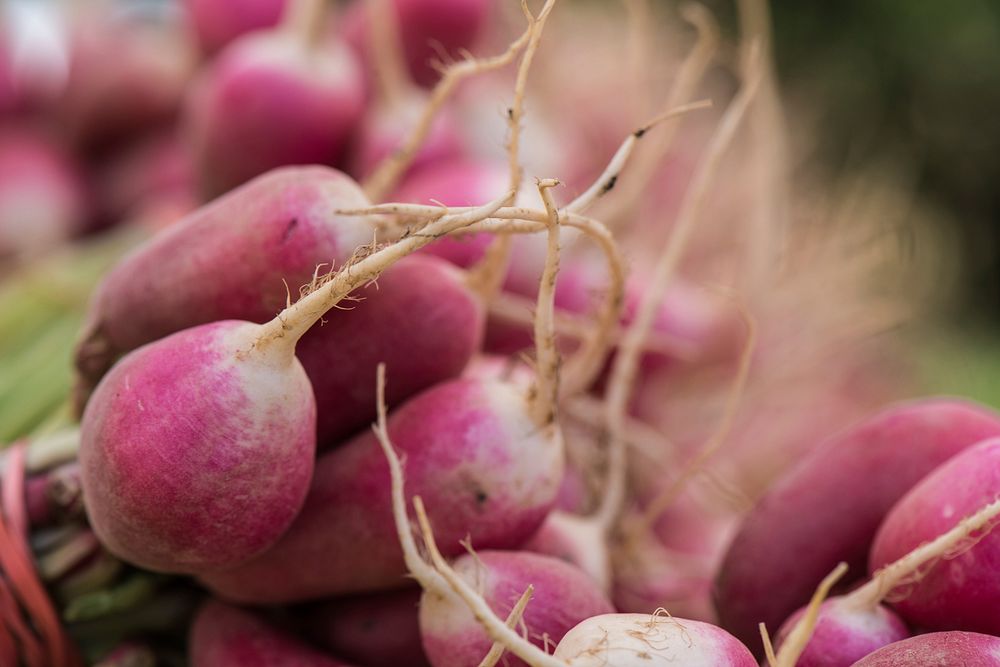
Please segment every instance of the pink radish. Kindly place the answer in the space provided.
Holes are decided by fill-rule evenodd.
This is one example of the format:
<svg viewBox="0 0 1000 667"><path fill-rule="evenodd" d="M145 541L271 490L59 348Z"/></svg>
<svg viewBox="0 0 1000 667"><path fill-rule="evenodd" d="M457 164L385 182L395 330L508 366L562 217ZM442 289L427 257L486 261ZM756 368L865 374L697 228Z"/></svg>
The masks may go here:
<svg viewBox="0 0 1000 667"><path fill-rule="evenodd" d="M210 600L201 607L196 616L190 631L189 644L189 660L192 667L348 667L347 663L328 657L294 637L269 625L254 614Z"/></svg>
<svg viewBox="0 0 1000 667"><path fill-rule="evenodd" d="M85 15L71 29L71 55L69 80L57 103L55 117L74 145L91 153L101 154L144 131L173 120L194 69L194 54L192 46L175 24L141 19L134 16L110 16Z"/></svg>
<svg viewBox="0 0 1000 667"><path fill-rule="evenodd" d="M39 133L13 127L0 130L0 257L14 255L29 255L45 251L82 231L91 215L91 206L84 178L70 156L51 140Z"/></svg>
<svg viewBox="0 0 1000 667"><path fill-rule="evenodd" d="M362 206L368 202L356 184L345 175L325 167L277 169L247 184L242 189L201 208L132 252L106 275L92 299L76 357L82 399L119 356L139 346L185 328L222 319L240 319L264 323L285 305L289 290L309 282L318 265L345 262L356 247L372 240L373 228L364 222L334 214L336 208ZM213 267L218 267L212 279L206 277Z"/></svg>
<svg viewBox="0 0 1000 667"><path fill-rule="evenodd" d="M399 50L400 26L390 0L363 0L369 17L368 28L371 34L374 78L377 84L375 97L355 135L347 171L364 183L366 192L374 200L380 200L395 184L395 180L405 174L404 170L415 171L425 165L461 155L463 140L455 129L457 123L449 107L442 107L431 122L421 145L408 159L408 163L397 171L393 168L400 155L402 144L424 119L429 95L415 87L407 73Z"/></svg>
<svg viewBox="0 0 1000 667"><path fill-rule="evenodd" d="M505 198L474 212L441 217L418 234L375 251L341 269L320 286L264 325L228 320L181 331L130 353L100 382L82 417L80 453L84 498L95 531L112 552L125 560L156 570L196 573L235 566L271 545L285 532L298 512L308 490L315 452L315 398L303 368L294 355L296 342L329 309L359 286L371 281L388 266L430 242L434 236L485 217L502 206Z"/></svg>
<svg viewBox="0 0 1000 667"><path fill-rule="evenodd" d="M452 565L456 573L477 589L496 614L507 617L525 588L533 587L532 597L521 618L530 641L543 649L547 643L558 643L571 628L590 617L614 612L612 604L585 572L562 561L546 556L520 551L508 552L484 550L460 557ZM444 597L434 592L425 592L420 605L420 626L425 650L434 667L463 667L476 664L489 652L492 642L461 599L453 595ZM507 655L505 665L524 667L524 661Z"/></svg>
<svg viewBox="0 0 1000 667"><path fill-rule="evenodd" d="M375 387L362 379L373 377L378 363L385 363L389 372L397 377L387 397L388 404L394 406L419 391L459 375L481 345L484 316L482 304L467 287L461 272L442 260L428 256L406 257L385 272L378 282L354 295L361 301L328 316L325 323L312 329L303 337L296 351L311 381L317 400L317 436L320 447L336 444L369 424L374 417Z"/></svg>
<svg viewBox="0 0 1000 667"><path fill-rule="evenodd" d="M529 392L508 382L462 379L440 384L413 398L394 411L388 431L409 457L414 488L425 495L441 526L443 543L449 554L461 553L461 540L468 536L481 548L513 548L528 538L538 527L554 503L563 467L562 439L555 417L558 356L552 347L551 300L557 266L558 230L554 217L549 237L549 262L541 285L537 327L538 375ZM286 536L276 546L241 567L203 576L203 581L220 596L241 602L274 603L401 586L405 567L392 524L388 493L389 473L371 434L363 434L320 458L306 505ZM272 575L288 562L297 562L297 567L279 577ZM544 197L555 182L541 182ZM547 202L549 216L556 215Z"/></svg>
<svg viewBox="0 0 1000 667"><path fill-rule="evenodd" d="M184 119L194 153L201 192L208 197L217 196L264 172L283 165L330 164L338 160L362 110L364 89L361 71L350 50L337 42L327 43L320 34L323 0L296 0L288 4L281 27L272 30L248 34L229 45L209 67L190 94Z"/></svg>
<svg viewBox="0 0 1000 667"><path fill-rule="evenodd" d="M756 642L758 622L777 628L790 614L807 601L816 582L843 560L855 571L862 571L874 534L888 511L917 481L946 460L984 438L1000 434L1000 418L982 406L953 399L937 398L896 405L828 439L767 493L749 513L729 547L716 581L714 600L723 626L748 643ZM852 480L854 493L844 494L844 480Z"/></svg>
<svg viewBox="0 0 1000 667"><path fill-rule="evenodd" d="M934 470L904 495L885 516L872 545L869 569L874 571L899 558L919 545L952 528L961 517L969 515L987 503L999 504L1000 490L1000 438L992 438L958 454ZM925 571L921 571L914 581L902 584L888 598L900 615L912 625L931 630L966 630L1000 635L1000 583L996 575L996 565L1000 558L1000 533L977 530L971 544L960 544L944 553L943 560Z"/></svg>
<svg viewBox="0 0 1000 667"><path fill-rule="evenodd" d="M404 590L336 598L303 607L299 616L309 637L317 644L336 654L366 667L396 667L403 664L409 667L430 667L422 647L418 619L418 609L421 593L419 589Z"/></svg>
<svg viewBox="0 0 1000 667"><path fill-rule="evenodd" d="M690 664L736 667L751 667L757 664L752 655L740 642L719 628L703 623L653 614L604 614L584 620L566 633L551 656L512 628L525 608L530 609L534 586L528 586L506 623L500 619L482 595L447 563L438 549L420 495L413 498L422 536L430 558L429 564L419 553L407 518L402 466L387 432L383 409L376 432L391 470L393 516L408 569L425 590L425 595L461 599L495 644L479 665L495 665L505 648L529 665L536 667L622 666Z"/></svg>
<svg viewBox="0 0 1000 667"><path fill-rule="evenodd" d="M458 158L430 164L407 176L391 196L393 201L427 204L433 200L449 206L468 206L482 200L484 194L495 192L507 182L506 166ZM443 239L427 247L424 252L435 255L461 267L468 268L482 259L491 237L485 234Z"/></svg>
<svg viewBox="0 0 1000 667"><path fill-rule="evenodd" d="M877 651L854 663L854 667L940 667L944 665L952 665L966 667L1000 667L1000 638L982 634L967 632L936 632L922 635L893 643Z"/></svg>
<svg viewBox="0 0 1000 667"><path fill-rule="evenodd" d="M221 0L184 0L182 4L186 12L187 18L195 33L202 51L208 54L214 54L232 41L245 33L260 29L273 27L279 22L288 0L245 0L237 4Z"/></svg>
<svg viewBox="0 0 1000 667"><path fill-rule="evenodd" d="M474 43L485 27L493 4L492 0L391 0L391 6L400 29L401 46L409 74L420 85L429 86L439 79L440 73L433 63L457 58ZM353 3L344 19L344 35L363 58L372 59L372 52L369 7L359 1Z"/></svg>

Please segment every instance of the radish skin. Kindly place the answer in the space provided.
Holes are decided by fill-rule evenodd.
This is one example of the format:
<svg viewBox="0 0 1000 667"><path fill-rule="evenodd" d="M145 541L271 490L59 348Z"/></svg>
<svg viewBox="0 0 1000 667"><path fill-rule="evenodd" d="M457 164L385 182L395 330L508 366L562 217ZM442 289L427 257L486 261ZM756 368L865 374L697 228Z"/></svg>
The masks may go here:
<svg viewBox="0 0 1000 667"><path fill-rule="evenodd" d="M869 569L876 570L897 559L922 543L953 528L961 517L968 516L987 503L995 504L1000 492L1000 438L992 438L960 453L930 473L897 502L885 518L872 545ZM900 615L912 625L931 630L965 630L997 635L1000 631L1000 584L995 574L996 563L1000 560L1000 532L988 532L992 525L988 524L965 543L953 547L931 568L918 573L914 581L899 583L887 598Z"/></svg>
<svg viewBox="0 0 1000 667"><path fill-rule="evenodd" d="M706 623L667 616L643 614L613 614L591 618L582 622L566 634L555 650L553 657L560 659L569 667L653 667L683 665L703 667L756 667L757 663L750 651L735 638L716 626Z"/></svg>
<svg viewBox="0 0 1000 667"><path fill-rule="evenodd" d="M990 410L970 402L946 398L933 398L895 405L829 438L773 487L753 508L730 544L716 579L713 596L722 626L753 647L757 645L757 622L776 628L809 598L816 583L843 560L853 572L863 572L872 540L886 513L915 483L940 464L980 440L1000 434L1000 418ZM844 480L852 480L853 493L844 494Z"/></svg>
<svg viewBox="0 0 1000 667"><path fill-rule="evenodd" d="M271 169L285 165L332 164L340 159L362 111L364 94L363 74L351 51L344 45L320 43L315 24L319 17L309 14L300 23L296 5L316 4L314 11L323 11L323 3L318 0L297 0L289 3L282 26L273 30L248 34L229 45L208 68L190 92L183 121L194 155L200 190L205 197L215 197Z"/></svg>
<svg viewBox="0 0 1000 667"><path fill-rule="evenodd" d="M431 667L422 648L418 618L418 607L421 595L420 588L336 598L302 608L296 616L303 625L308 637L334 654L366 667L396 667L401 664L410 667Z"/></svg>
<svg viewBox="0 0 1000 667"><path fill-rule="evenodd" d="M184 0L183 4L188 21L196 35L202 51L209 55L214 54L239 36L255 30L272 27L279 23L288 0L244 0L238 4L222 0Z"/></svg>
<svg viewBox="0 0 1000 667"><path fill-rule="evenodd" d="M356 247L372 240L373 228L363 221L334 214L337 207L367 204L358 186L347 175L325 167L281 168L258 178L238 190L199 209L134 250L103 278L92 299L76 353L78 406L82 406L93 387L119 356L137 347L189 327L224 319L238 319L265 323L285 306L289 291L309 282L319 264L344 263ZM208 269L215 272L211 279L206 278Z"/></svg>
<svg viewBox="0 0 1000 667"><path fill-rule="evenodd" d="M943 665L953 665L965 667L1000 667L1000 638L982 634L967 632L939 632L921 635L891 644L854 663L854 667L939 667Z"/></svg>
<svg viewBox="0 0 1000 667"><path fill-rule="evenodd" d="M571 628L590 617L615 612L612 604L585 572L562 561L546 556L520 551L508 552L483 550L457 558L452 565L456 573L477 589L498 616L508 616L522 592L531 585L533 589L532 597L521 618L529 640L543 649L550 643L558 643ZM460 598L454 595L445 597L433 592L425 592L420 603L420 626L425 650L434 667L464 667L475 664L489 651L492 641ZM525 667L525 662L513 656L501 657L509 667Z"/></svg>
<svg viewBox="0 0 1000 667"><path fill-rule="evenodd" d="M315 399L304 371L294 355L296 343L325 313L359 286L371 281L389 266L434 240L435 236L489 216L511 198L511 193L471 213L445 215L425 227L424 232L364 254L266 324L226 321L188 329L128 354L101 382L83 415L80 454L85 502L97 533L119 557L157 570L194 573L235 566L271 544L287 529L308 489L315 448Z"/></svg>
<svg viewBox="0 0 1000 667"><path fill-rule="evenodd" d="M310 378L317 400L317 443L322 448L333 446L362 429L375 418L375 388L369 382L380 362L396 377L387 396L388 405L394 406L423 390L459 375L481 345L485 317L482 304L466 286L461 272L436 257L415 255L405 258L385 272L376 282L352 296L363 300L328 315L320 326L313 327L300 341L296 353Z"/></svg>
<svg viewBox="0 0 1000 667"><path fill-rule="evenodd" d="M465 552L460 540L469 537L478 548L515 548L535 531L554 504L563 466L561 443L552 442L524 412L522 390L497 381L455 380L435 386L411 399L394 411L387 426L394 442L407 457L411 492L423 495L436 519L442 547L450 556ZM247 603L282 603L356 592L395 588L403 586L405 569L392 520L388 494L389 472L371 434L363 434L320 457L306 505L288 532L275 547L241 567L203 577L203 582L222 598ZM284 566L291 561L297 564L291 571Z"/></svg>
<svg viewBox="0 0 1000 667"><path fill-rule="evenodd" d="M292 636L269 625L255 614L211 600L200 607L190 631L189 644L189 658L191 667L351 667L347 664L326 656Z"/></svg>
<svg viewBox="0 0 1000 667"><path fill-rule="evenodd" d="M152 570L189 573L236 565L275 543L300 510L312 475L315 446L315 404L306 373L292 355L269 355L250 363L234 353L256 334L258 325L226 320L186 330L132 352L117 364L99 385L81 420L80 458L84 497L91 526L109 551L133 563Z"/></svg>

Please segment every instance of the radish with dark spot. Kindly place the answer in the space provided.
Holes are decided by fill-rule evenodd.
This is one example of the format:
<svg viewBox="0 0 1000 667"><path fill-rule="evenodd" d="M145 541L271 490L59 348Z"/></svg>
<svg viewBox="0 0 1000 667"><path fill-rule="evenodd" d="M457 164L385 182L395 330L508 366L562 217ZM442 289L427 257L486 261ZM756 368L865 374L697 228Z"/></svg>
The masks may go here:
<svg viewBox="0 0 1000 667"><path fill-rule="evenodd" d="M275 543L299 512L308 490L315 456L315 400L307 376L294 354L296 343L331 307L394 263L432 241L433 237L488 216L506 201L506 197L473 212L443 217L424 228L425 235L414 235L373 252L336 272L324 283L264 325L228 320L187 329L133 351L119 362L100 383L85 410L81 426L80 461L85 503L95 532L111 552L130 562L159 571L195 573L234 567Z"/></svg>

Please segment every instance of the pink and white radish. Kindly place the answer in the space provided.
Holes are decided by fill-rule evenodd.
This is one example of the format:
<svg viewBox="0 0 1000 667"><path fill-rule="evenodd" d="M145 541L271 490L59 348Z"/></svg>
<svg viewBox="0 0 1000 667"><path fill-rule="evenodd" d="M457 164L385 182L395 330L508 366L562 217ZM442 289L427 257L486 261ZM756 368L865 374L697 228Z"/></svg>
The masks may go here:
<svg viewBox="0 0 1000 667"><path fill-rule="evenodd" d="M83 231L90 217L92 207L83 175L71 157L54 142L41 133L14 126L0 129L0 257L37 254L45 251Z"/></svg>
<svg viewBox="0 0 1000 667"><path fill-rule="evenodd" d="M420 495L413 498L421 531L431 562L427 562L418 552L407 516L402 467L386 427L383 409L376 432L391 471L393 516L407 566L426 592L424 596L456 597L466 604L473 615L498 648L505 648L526 664L535 667L564 667L585 665L627 667L634 665L678 664L678 659L686 658L685 664L749 667L756 665L753 655L742 644L722 630L708 624L656 615L604 614L583 621L566 633L551 655L526 639L499 618L487 602L466 579L458 575L446 561L438 549ZM509 620L514 622L521 611L520 607L533 593L533 587L529 585ZM479 665L494 665L501 655L502 650L491 650Z"/></svg>
<svg viewBox="0 0 1000 667"><path fill-rule="evenodd" d="M275 26L280 20L288 0L245 0L237 4L221 0L184 0L182 4L185 11L187 20L197 37L200 48L206 54L213 55L235 39L248 32Z"/></svg>
<svg viewBox="0 0 1000 667"><path fill-rule="evenodd" d="M962 667L1000 667L1000 638L983 634L968 632L935 632L914 637L891 644L854 663L854 667L939 667L943 665L962 665Z"/></svg>
<svg viewBox="0 0 1000 667"><path fill-rule="evenodd" d="M421 595L419 587L402 590L335 598L305 606L294 615L303 626L307 636L317 644L337 655L367 667L396 667L401 664L410 667L430 667L422 646L418 617L418 607Z"/></svg>
<svg viewBox="0 0 1000 667"><path fill-rule="evenodd" d="M380 362L397 377L387 397L388 405L394 406L420 391L459 375L481 345L485 315L482 304L468 287L461 272L446 262L431 256L414 256L405 258L387 270L376 283L351 295L357 302L328 316L322 324L310 330L301 340L296 351L313 387L317 403L317 442L321 448L336 444L361 429L375 417L375 387L362 380L373 376Z"/></svg>
<svg viewBox="0 0 1000 667"><path fill-rule="evenodd" d="M93 387L121 354L185 328L228 318L265 323L286 304L288 289L309 283L319 264L344 263L357 247L371 241L374 227L356 219L335 215L336 208L364 206L368 203L358 186L347 176L326 167L277 169L196 211L133 251L106 275L93 296L76 354L78 377L78 404L82 406Z"/></svg>
<svg viewBox="0 0 1000 667"><path fill-rule="evenodd" d="M556 416L558 356L552 343L551 300L558 263L558 232L550 231L550 260L540 288L537 331L537 376L529 391L507 382L462 379L440 384L413 398L394 411L388 429L411 463L413 487L426 497L441 527L444 548L451 554L462 553L461 540L468 536L482 548L511 548L526 540L538 527L554 503L563 467L563 447ZM371 434L364 434L320 457L306 505L283 539L271 549L242 566L208 574L201 579L219 596L243 602L273 603L312 599L330 595L400 587L406 567L400 554L387 491L390 484L389 472ZM288 562L296 562L298 567L280 577L272 576ZM551 180L538 185L543 192L555 185ZM433 224L420 235L426 241ZM415 240L412 235L399 243Z"/></svg>
<svg viewBox="0 0 1000 667"><path fill-rule="evenodd" d="M84 499L95 531L109 550L125 560L154 570L195 573L235 566L274 544L298 513L308 491L315 454L315 399L306 374L294 355L296 343L327 310L396 261L424 246L436 235L489 216L510 198L506 197L473 212L441 217L418 234L377 250L340 269L323 284L265 324L228 320L187 329L131 352L100 382L82 417L80 454Z"/></svg>
<svg viewBox="0 0 1000 667"><path fill-rule="evenodd" d="M877 649L910 636L906 623L882 601L893 598L894 592L917 585L926 576L962 554L995 527L1000 510L1000 501L994 501L963 519L953 528L879 569L867 583L848 594L833 597L795 613L784 623L777 636L778 650L775 667L848 667ZM958 455L953 461L969 454ZM824 589L832 587L830 581Z"/></svg>
<svg viewBox="0 0 1000 667"><path fill-rule="evenodd" d="M888 511L916 482L949 458L985 438L1000 435L1000 418L990 410L969 402L945 398L932 398L893 406L829 438L769 491L748 515L730 545L716 580L714 599L722 625L746 642L756 642L758 622L777 627L810 597L814 585L842 560L855 571L863 571L872 539ZM844 480L851 480L853 492L845 495Z"/></svg>
<svg viewBox="0 0 1000 667"><path fill-rule="evenodd" d="M457 558L452 565L457 575L476 588L490 607L498 616L505 617L510 614L523 591L532 587L532 597L519 622L526 629L529 641L542 648L551 643L558 643L569 630L589 617L615 612L612 604L585 572L563 561L543 555L520 551L503 551L483 550ZM425 592L420 602L420 626L425 650L434 667L460 667L475 664L488 653L493 643L461 599L453 595L446 597L434 592ZM505 664L521 667L526 663L512 656L507 656Z"/></svg>
<svg viewBox="0 0 1000 667"><path fill-rule="evenodd" d="M485 27L493 4L492 0L391 0L392 19L400 26L399 37L402 54L409 76L422 86L429 87L437 81L442 73L434 65L441 61L447 62L460 57L474 44ZM374 52L379 46L372 44L373 34L371 28L372 14L370 5L359 1L353 3L344 18L344 36L363 59L370 60L375 58Z"/></svg>
<svg viewBox="0 0 1000 667"><path fill-rule="evenodd" d="M323 0L296 0L288 4L280 28L247 34L224 49L190 92L184 120L195 158L200 189L207 198L217 196L268 170L284 165L331 164L339 159L361 113L364 96L363 74L352 52L341 43L324 41L322 33Z"/></svg>
<svg viewBox="0 0 1000 667"><path fill-rule="evenodd" d="M197 613L190 630L188 656L191 667L350 667L345 663L325 655L293 636L270 625L253 613L210 600L203 605Z"/></svg>
<svg viewBox="0 0 1000 667"><path fill-rule="evenodd" d="M968 516L987 503L995 508L1000 502L1000 438L991 438L961 452L934 470L899 499L885 517L872 543L869 569L876 572L923 543L956 525L961 517ZM996 576L996 565L1000 558L1000 533L988 531L993 525L979 520L972 537L964 544L959 543L937 553L943 560L898 587L888 598L894 608L911 625L930 630L965 630L1000 635L1000 583Z"/></svg>
<svg viewBox="0 0 1000 667"><path fill-rule="evenodd" d="M130 140L142 132L172 121L180 106L184 92L194 71L195 60L192 45L175 22L143 20L138 14L104 13L84 10L70 29L70 68L68 80L55 106L55 119L73 145L89 153L99 155Z"/></svg>

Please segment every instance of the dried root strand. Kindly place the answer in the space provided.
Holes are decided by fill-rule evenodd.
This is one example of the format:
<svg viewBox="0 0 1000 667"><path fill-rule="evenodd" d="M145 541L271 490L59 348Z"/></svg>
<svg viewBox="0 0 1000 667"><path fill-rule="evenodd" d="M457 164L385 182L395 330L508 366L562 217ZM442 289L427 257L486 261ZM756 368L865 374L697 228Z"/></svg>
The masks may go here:
<svg viewBox="0 0 1000 667"><path fill-rule="evenodd" d="M524 611L534 592L534 586L529 584L528 586L508 615L505 623L507 627L512 629L521 621ZM498 663L506 649L502 643L495 642L490 650L479 664L479 667L493 667Z"/></svg>
<svg viewBox="0 0 1000 667"><path fill-rule="evenodd" d="M564 207L565 211L579 213L583 212L616 187L620 176L640 140L646 136L655 127L664 121L681 116L692 111L710 108L713 103L709 100L701 100L669 109L648 121L629 135L623 142L602 173L588 189Z"/></svg>
<svg viewBox="0 0 1000 667"><path fill-rule="evenodd" d="M522 613L532 592L531 587L526 591L506 622L496 615L478 592L456 574L437 549L423 503L419 496L412 498L419 528L430 562L426 561L417 548L406 508L405 487L402 464L393 446L387 430L387 417L384 397L385 379L385 366L380 364L377 375L378 399L378 421L373 427L378 442L386 458L390 472L393 516L407 568L425 591L444 596L454 594L464 601L492 639L534 667L566 667L563 663L554 659L513 631L520 609Z"/></svg>
<svg viewBox="0 0 1000 667"><path fill-rule="evenodd" d="M759 622L758 628L765 651L765 657L769 667L776 667L777 661L771 639L768 631L764 622Z"/></svg>
<svg viewBox="0 0 1000 667"><path fill-rule="evenodd" d="M402 463L393 446L387 428L387 411L385 397L385 364L381 363L377 369L377 423L372 427L378 442L385 456L390 470L391 486L391 503L395 525L407 568L411 574L425 590L440 592L447 589L447 585L434 568L427 564L419 553L407 512L407 504L404 491L404 479Z"/></svg>
<svg viewBox="0 0 1000 667"><path fill-rule="evenodd" d="M513 193L509 192L503 196L481 207L453 214L440 216L421 231L381 248L342 268L321 287L283 311L275 318L262 326L262 331L254 344L255 349L261 350L279 341L283 341L288 353L294 352L294 343L331 308L357 288L371 281L400 259L411 254L430 243L438 236L461 228L490 216L513 199Z"/></svg>
<svg viewBox="0 0 1000 667"><path fill-rule="evenodd" d="M825 601L834 585L842 578L849 568L846 563L840 562L821 582L814 593L808 605L804 614L789 633L777 654L773 667L794 667L810 641L818 621L821 605Z"/></svg>
<svg viewBox="0 0 1000 667"><path fill-rule="evenodd" d="M740 306L740 313L746 329L746 337L744 345L726 402L722 418L716 428L696 455L686 463L678 477L656 497L649 503L637 525L641 528L649 529L658 518L677 498L691 479L705 468L706 464L725 442L733 426L748 380L757 339L757 326L750 314Z"/></svg>
<svg viewBox="0 0 1000 667"><path fill-rule="evenodd" d="M692 3L681 7L681 16L697 30L696 43L683 62L664 106L668 109L677 108L690 100L698 84L717 52L719 43L718 28L710 11L700 4ZM617 223L627 218L631 207L640 200L652 181L663 157L668 153L676 135L678 124L672 122L640 158L633 176L616 189L615 202L600 214L601 218Z"/></svg>
<svg viewBox="0 0 1000 667"><path fill-rule="evenodd" d="M414 509L427 552L433 565L449 586L451 591L464 601L476 619L493 641L502 645L509 651L533 667L566 667L565 663L546 653L516 633L497 616L482 597L454 571L441 554L436 545L430 524L420 496L413 496Z"/></svg>
<svg viewBox="0 0 1000 667"><path fill-rule="evenodd" d="M547 427L555 423L559 392L559 374L560 356L556 342L554 321L556 280L559 269L559 255L560 219L550 191L560 184L556 179L538 180L537 187L547 212L547 245L545 265L539 285L534 331L536 353L537 373L531 401L531 410L537 424Z"/></svg>
<svg viewBox="0 0 1000 667"><path fill-rule="evenodd" d="M721 159L730 145L756 91L760 80L759 73L752 72L728 107L698 167L682 205L673 231L651 277L650 284L632 326L628 330L614 364L607 394L607 419L610 433L608 481L599 514L602 523L610 527L621 510L625 497L626 457L623 433L625 414L638 369L642 343L651 331L657 308L662 301L672 279L717 172ZM700 455L691 461L679 479L667 489L668 499L663 504L669 503L687 480L721 444L729 428L725 428L717 439L711 439ZM755 339L755 329L751 324L748 328L748 340L737 377L737 390L732 393L741 395ZM727 427L735 408L731 408L724 423ZM649 508L658 514L655 501Z"/></svg>
<svg viewBox="0 0 1000 667"><path fill-rule="evenodd" d="M523 167L520 162L520 142L528 77L548 18L557 0L546 0L537 17L532 14L526 0L521 0L521 10L528 23L527 41L516 75L513 101L507 111L508 138L506 147L509 171L509 189L519 193L523 180ZM484 257L478 264L469 269L469 283L487 304L499 293L508 268L513 239L506 235L502 235L493 240Z"/></svg>

